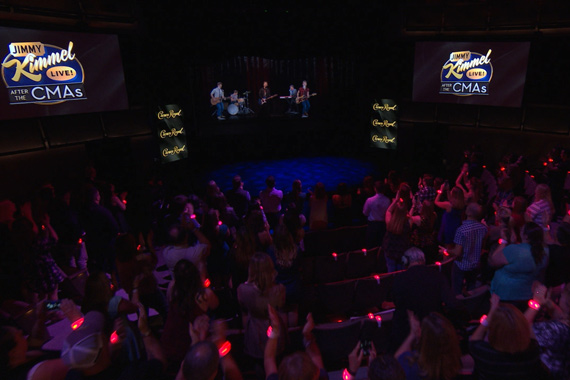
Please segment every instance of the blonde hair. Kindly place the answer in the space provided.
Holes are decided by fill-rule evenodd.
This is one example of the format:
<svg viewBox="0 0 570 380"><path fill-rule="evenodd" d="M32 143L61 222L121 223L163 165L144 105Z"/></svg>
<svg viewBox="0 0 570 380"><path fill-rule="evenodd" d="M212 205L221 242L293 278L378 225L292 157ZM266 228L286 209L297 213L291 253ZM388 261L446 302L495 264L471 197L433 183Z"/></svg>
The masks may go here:
<svg viewBox="0 0 570 380"><path fill-rule="evenodd" d="M391 217L389 222L388 222L386 227L388 231L396 235L399 235L403 233L405 223L408 223L408 211L405 202L398 201L393 209Z"/></svg>
<svg viewBox="0 0 570 380"><path fill-rule="evenodd" d="M258 252L253 255L250 261L248 273L248 282L255 284L261 292L263 294L275 284L276 273L273 262L268 254L262 252Z"/></svg>

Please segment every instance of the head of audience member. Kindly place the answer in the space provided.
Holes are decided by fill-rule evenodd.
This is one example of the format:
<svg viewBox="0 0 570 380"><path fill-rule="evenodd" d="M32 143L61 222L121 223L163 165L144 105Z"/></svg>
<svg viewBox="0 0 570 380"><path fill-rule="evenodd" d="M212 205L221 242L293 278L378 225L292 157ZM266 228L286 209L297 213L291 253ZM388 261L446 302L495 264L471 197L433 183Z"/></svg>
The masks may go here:
<svg viewBox="0 0 570 380"><path fill-rule="evenodd" d="M450 321L442 315L436 312L432 312L423 319L421 323L421 334L419 344L419 351L418 364L426 379L452 379L456 377L461 367L461 352L458 338L455 329Z"/></svg>
<svg viewBox="0 0 570 380"><path fill-rule="evenodd" d="M176 264L173 271L174 283L173 287L172 300L173 303L177 304L183 316L190 315L196 306L196 298L203 289L202 282L199 271L195 265L190 261L185 259L181 259Z"/></svg>
<svg viewBox="0 0 570 380"><path fill-rule="evenodd" d="M89 186L87 190L87 204L94 204L99 205L101 201L101 196L99 190L94 186Z"/></svg>
<svg viewBox="0 0 570 380"><path fill-rule="evenodd" d="M474 202L472 202L467 205L466 210L466 215L467 219L474 220L480 220L482 210L480 205Z"/></svg>
<svg viewBox="0 0 570 380"><path fill-rule="evenodd" d="M435 208L434 201L430 200L424 200L422 203L422 207L420 212L420 216L422 220L424 220L428 227L433 227L437 218L437 214L435 212Z"/></svg>
<svg viewBox="0 0 570 380"><path fill-rule="evenodd" d="M243 188L243 183L240 175L235 175L232 180L232 186L234 190L235 190Z"/></svg>
<svg viewBox="0 0 570 380"><path fill-rule="evenodd" d="M205 215L201 230L209 241L213 244L215 239L219 236L220 224L219 225L220 220L219 218L220 212L216 209L210 209Z"/></svg>
<svg viewBox="0 0 570 380"><path fill-rule="evenodd" d="M271 175L267 177L265 182L268 189L272 189L275 188L276 181L274 176Z"/></svg>
<svg viewBox="0 0 570 380"><path fill-rule="evenodd" d="M188 241L189 235L188 230L180 225L174 225L169 228L168 234L168 244L175 246L179 246L179 247L188 245Z"/></svg>
<svg viewBox="0 0 570 380"><path fill-rule="evenodd" d="M529 347L531 334L529 323L521 311L511 304L500 303L490 319L488 330L488 342L496 351L513 354L524 351Z"/></svg>
<svg viewBox="0 0 570 380"><path fill-rule="evenodd" d="M408 268L419 265L425 265L426 263L425 256L422 250L416 247L411 247L405 251L403 255L402 260L406 262L406 265Z"/></svg>
<svg viewBox="0 0 570 380"><path fill-rule="evenodd" d="M458 187L453 187L450 192L449 200L453 208L458 209L463 209L465 206L465 200L464 193L462 189Z"/></svg>
<svg viewBox="0 0 570 380"><path fill-rule="evenodd" d="M527 202L525 198L521 196L517 196L513 199L512 210L512 214L523 215L527 207Z"/></svg>
<svg viewBox="0 0 570 380"><path fill-rule="evenodd" d="M550 203L552 203L551 192L550 187L546 184L540 184L536 186L534 200L536 202L540 200L545 200L549 202Z"/></svg>
<svg viewBox="0 0 570 380"><path fill-rule="evenodd" d="M340 196L348 195L350 192L347 183L343 182L342 182L337 185L337 194L342 195Z"/></svg>
<svg viewBox="0 0 570 380"><path fill-rule="evenodd" d="M542 228L537 224L533 222L529 222L524 225L522 232L522 239L523 243L527 243L530 245L533 258L536 264L540 264L546 254L544 250L544 232Z"/></svg>
<svg viewBox="0 0 570 380"><path fill-rule="evenodd" d="M427 173L423 175L422 180L422 185L425 187L434 187L434 176L431 174Z"/></svg>
<svg viewBox="0 0 570 380"><path fill-rule="evenodd" d="M384 190L384 183L381 181L375 181L374 184L374 189L376 194L383 194Z"/></svg>
<svg viewBox="0 0 570 380"><path fill-rule="evenodd" d="M213 198L220 193L220 189L219 188L214 180L210 180L207 185L206 188L206 196L205 194L206 199L210 199Z"/></svg>
<svg viewBox="0 0 570 380"><path fill-rule="evenodd" d="M363 187L362 189L364 193L364 195L369 197L373 195L374 193L374 180L373 176L369 175L363 178Z"/></svg>
<svg viewBox="0 0 570 380"><path fill-rule="evenodd" d="M184 195L176 195L170 205L170 211L172 215L178 216L184 213L188 213L191 216L194 212L194 208L188 197Z"/></svg>
<svg viewBox="0 0 570 380"><path fill-rule="evenodd" d="M91 376L100 373L111 365L111 344L108 333L105 330L106 318L104 313L97 311L91 311L85 314L83 323L80 327L73 331L66 337L61 350L61 359L69 368L79 371L87 376Z"/></svg>
<svg viewBox="0 0 570 380"><path fill-rule="evenodd" d="M400 364L397 360L393 355L384 354L380 354L370 362L368 372L368 376L369 380L406 380L405 372Z"/></svg>
<svg viewBox="0 0 570 380"><path fill-rule="evenodd" d="M302 210L298 210L293 202L290 207L287 208L284 215L282 219L283 223L288 230L291 235L293 236L295 243L300 243L304 237L304 231L303 227L307 219L301 213Z"/></svg>
<svg viewBox="0 0 570 380"><path fill-rule="evenodd" d="M251 258L255 252L255 241L254 237L248 230L244 225L236 230L236 238L234 243L235 255L235 259L238 265L243 268L248 266L249 262Z"/></svg>
<svg viewBox="0 0 570 380"><path fill-rule="evenodd" d="M9 326L0 326L0 373L7 373L12 369L26 362L26 355L28 348L28 343L21 330L15 327Z"/></svg>
<svg viewBox="0 0 570 380"><path fill-rule="evenodd" d="M402 199L397 201L395 206L392 210L391 217L386 227L388 231L395 235L399 235L403 233L405 224L408 223L408 209L404 200Z"/></svg>
<svg viewBox="0 0 570 380"><path fill-rule="evenodd" d="M319 380L320 369L316 366L307 353L303 352L296 352L284 358L280 364L278 370L278 378L281 380Z"/></svg>
<svg viewBox="0 0 570 380"><path fill-rule="evenodd" d="M318 199L325 199L327 195L326 192L324 183L320 182L317 182L315 186L314 193L315 198Z"/></svg>
<svg viewBox="0 0 570 380"><path fill-rule="evenodd" d="M275 249L275 254L277 263L281 266L287 268L292 266L293 262L297 255L297 246L293 236L285 224L281 223L276 227L273 236L273 241Z"/></svg>
<svg viewBox="0 0 570 380"><path fill-rule="evenodd" d="M258 209L253 209L249 208L245 223L248 232L251 236L255 244L255 249L257 250L264 251L271 245L272 241L269 225L265 219L262 211Z"/></svg>
<svg viewBox="0 0 570 380"><path fill-rule="evenodd" d="M297 179L295 179L292 184L292 192L296 194L300 194L302 191L302 184L301 180Z"/></svg>
<svg viewBox="0 0 570 380"><path fill-rule="evenodd" d="M262 294L263 294L274 285L277 272L276 271L272 260L268 254L261 252L256 252L252 257L250 261L248 273L248 282L255 284Z"/></svg>
<svg viewBox="0 0 570 380"><path fill-rule="evenodd" d="M85 293L81 309L83 314L85 314L91 311L98 311L104 313L108 312L107 311L109 301L114 295L113 285L111 281L104 272L98 271L90 274L85 283Z"/></svg>
<svg viewBox="0 0 570 380"><path fill-rule="evenodd" d="M434 179L434 183L433 187L436 189L440 189L443 183L444 183L444 179L441 177L437 177Z"/></svg>
<svg viewBox="0 0 570 380"><path fill-rule="evenodd" d="M214 380L218 374L219 364L219 355L218 350L215 344L209 341L201 341L191 346L191 347L185 356L181 368L185 380Z"/></svg>

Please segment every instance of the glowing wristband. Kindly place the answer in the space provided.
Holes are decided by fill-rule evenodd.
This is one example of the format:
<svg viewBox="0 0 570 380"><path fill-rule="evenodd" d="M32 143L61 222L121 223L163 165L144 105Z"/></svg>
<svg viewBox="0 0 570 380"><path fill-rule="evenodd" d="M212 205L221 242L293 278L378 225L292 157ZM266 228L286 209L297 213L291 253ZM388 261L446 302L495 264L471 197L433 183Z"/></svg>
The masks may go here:
<svg viewBox="0 0 570 380"><path fill-rule="evenodd" d="M277 339L279 334L274 331L273 332L272 326L269 326L267 330L267 335L269 339Z"/></svg>
<svg viewBox="0 0 570 380"><path fill-rule="evenodd" d="M508 245L508 241L504 239L500 238L498 241L499 244L502 245Z"/></svg>
<svg viewBox="0 0 570 380"><path fill-rule="evenodd" d="M222 358L228 354L231 350L231 343L228 341L226 341L218 347L219 357Z"/></svg>
<svg viewBox="0 0 570 380"><path fill-rule="evenodd" d="M347 368L345 368L342 375L342 379L345 380L352 380L354 379L354 375L353 375L349 372Z"/></svg>
<svg viewBox="0 0 570 380"><path fill-rule="evenodd" d="M529 300L528 302L528 306L533 309L535 310L539 310L541 306L537 301L533 300Z"/></svg>
<svg viewBox="0 0 570 380"><path fill-rule="evenodd" d="M76 320L77 321L72 322L71 326L72 330L76 330L77 329L83 324L84 320L84 318L82 317Z"/></svg>
<svg viewBox="0 0 570 380"><path fill-rule="evenodd" d="M486 327L488 327L489 323L487 319L487 315L483 315L480 319L480 324Z"/></svg>

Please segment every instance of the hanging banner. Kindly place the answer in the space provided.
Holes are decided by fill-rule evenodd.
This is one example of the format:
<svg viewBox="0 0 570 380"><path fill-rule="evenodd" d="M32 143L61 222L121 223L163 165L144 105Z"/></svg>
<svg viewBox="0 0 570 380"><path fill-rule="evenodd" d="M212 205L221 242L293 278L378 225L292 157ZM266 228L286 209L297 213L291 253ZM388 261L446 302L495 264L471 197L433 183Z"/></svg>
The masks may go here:
<svg viewBox="0 0 570 380"><path fill-rule="evenodd" d="M398 106L394 100L390 99L381 99L380 103L376 101L372 104L372 115L370 119L370 146L374 148L387 149L397 149L397 133L398 123L397 118Z"/></svg>
<svg viewBox="0 0 570 380"><path fill-rule="evenodd" d="M178 105L167 105L162 107L159 106L159 110L156 114L158 125L157 131L159 140L159 145L161 160L162 164L188 158L188 151L186 139L186 133L184 125L182 111Z"/></svg>

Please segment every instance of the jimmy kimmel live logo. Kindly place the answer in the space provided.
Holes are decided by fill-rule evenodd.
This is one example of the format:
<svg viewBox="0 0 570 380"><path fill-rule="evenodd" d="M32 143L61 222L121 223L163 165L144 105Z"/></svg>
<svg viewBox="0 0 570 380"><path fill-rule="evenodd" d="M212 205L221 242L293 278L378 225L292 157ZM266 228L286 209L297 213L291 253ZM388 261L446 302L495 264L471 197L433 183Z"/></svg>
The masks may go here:
<svg viewBox="0 0 570 380"><path fill-rule="evenodd" d="M441 85L439 94L450 94L458 96L485 95L489 95L489 84L493 75L493 68L490 57L492 51L490 48L486 55L469 51L459 51L451 53L448 61L443 65L441 73Z"/></svg>
<svg viewBox="0 0 570 380"><path fill-rule="evenodd" d="M2 63L2 77L8 90L11 105L32 103L39 104L55 104L71 100L78 100L87 99L84 88L84 71L73 50L74 43L70 41L66 49L38 42L13 42L8 45L9 51Z"/></svg>

